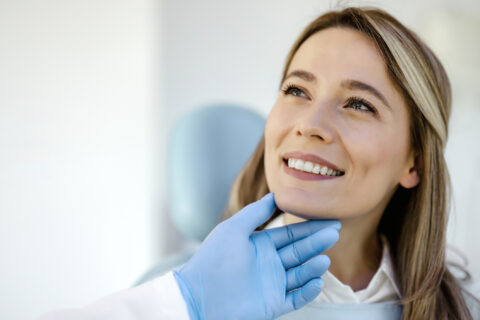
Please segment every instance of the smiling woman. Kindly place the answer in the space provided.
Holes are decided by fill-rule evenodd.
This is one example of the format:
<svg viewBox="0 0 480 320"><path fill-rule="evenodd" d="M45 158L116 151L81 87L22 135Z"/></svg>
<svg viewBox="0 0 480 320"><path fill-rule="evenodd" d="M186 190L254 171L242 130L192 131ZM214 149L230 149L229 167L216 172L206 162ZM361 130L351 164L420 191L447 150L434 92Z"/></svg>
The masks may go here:
<svg viewBox="0 0 480 320"><path fill-rule="evenodd" d="M333 298L338 291L347 288L353 302L375 302L396 301L402 306L404 319L472 319L473 305L480 302L462 287L464 280L454 278L445 261L446 230L448 217L449 178L443 152L447 137L451 102L450 84L444 69L434 53L411 31L386 12L376 9L347 8L322 15L309 24L293 46L287 58L278 97L268 117L263 138L249 161L235 181L225 219L269 192L274 192L278 210L259 230L277 223L290 224L307 219L339 219L343 225L338 243L324 253L332 259L325 286L318 299L325 302L350 302ZM374 282L380 280L382 270L386 275L385 285L378 287Z"/></svg>

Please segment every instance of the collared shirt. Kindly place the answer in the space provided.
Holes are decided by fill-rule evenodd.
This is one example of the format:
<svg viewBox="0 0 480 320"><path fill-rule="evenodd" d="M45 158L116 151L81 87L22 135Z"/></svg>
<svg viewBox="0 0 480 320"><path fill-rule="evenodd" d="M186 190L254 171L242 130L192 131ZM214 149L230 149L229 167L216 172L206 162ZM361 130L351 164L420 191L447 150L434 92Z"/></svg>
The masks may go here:
<svg viewBox="0 0 480 320"><path fill-rule="evenodd" d="M397 285L396 279L393 270L388 241L384 235L380 236L383 246L382 256L380 265L375 274L366 288L355 292L350 286L344 284L334 276L331 272L327 270L322 277L324 281L324 287L321 292L314 301L324 302L345 303L368 303L392 301L401 299L401 295ZM283 213L267 225L266 229L268 229L285 225Z"/></svg>

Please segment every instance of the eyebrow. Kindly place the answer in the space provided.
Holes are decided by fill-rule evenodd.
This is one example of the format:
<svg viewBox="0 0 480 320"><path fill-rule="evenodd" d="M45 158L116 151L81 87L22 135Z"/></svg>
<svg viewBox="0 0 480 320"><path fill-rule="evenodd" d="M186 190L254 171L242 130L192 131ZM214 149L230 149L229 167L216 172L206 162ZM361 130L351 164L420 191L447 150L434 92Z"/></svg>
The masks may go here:
<svg viewBox="0 0 480 320"><path fill-rule="evenodd" d="M351 90L356 90L367 91L375 96L384 103L387 107L391 109L391 108L386 99L379 91L372 86L363 82L356 80L352 80L348 79L350 80L345 80L341 82L341 86ZM308 82L316 83L317 81L315 75L307 71L301 70L294 70L285 77L284 81L291 77L298 77Z"/></svg>

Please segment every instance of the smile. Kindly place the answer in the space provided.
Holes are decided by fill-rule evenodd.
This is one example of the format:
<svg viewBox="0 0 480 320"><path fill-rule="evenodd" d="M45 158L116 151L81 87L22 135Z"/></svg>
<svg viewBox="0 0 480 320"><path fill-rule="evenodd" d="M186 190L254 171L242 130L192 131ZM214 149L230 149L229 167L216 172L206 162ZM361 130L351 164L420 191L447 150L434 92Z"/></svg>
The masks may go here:
<svg viewBox="0 0 480 320"><path fill-rule="evenodd" d="M339 176L345 174L341 171L337 170L331 168L327 166L323 166L317 163L314 163L310 161L305 161L301 159L289 158L287 164L289 168L293 168L300 171L307 172L319 175L326 176Z"/></svg>
<svg viewBox="0 0 480 320"><path fill-rule="evenodd" d="M321 172L321 168L319 174L311 173L313 172L308 172L301 170L299 170L293 167L289 167L287 158L286 160L285 158L283 161L282 168L283 166L283 171L289 175L298 179L305 180L330 180L337 179L341 178L344 174L343 172L339 175L328 175L328 169L326 175L322 175Z"/></svg>

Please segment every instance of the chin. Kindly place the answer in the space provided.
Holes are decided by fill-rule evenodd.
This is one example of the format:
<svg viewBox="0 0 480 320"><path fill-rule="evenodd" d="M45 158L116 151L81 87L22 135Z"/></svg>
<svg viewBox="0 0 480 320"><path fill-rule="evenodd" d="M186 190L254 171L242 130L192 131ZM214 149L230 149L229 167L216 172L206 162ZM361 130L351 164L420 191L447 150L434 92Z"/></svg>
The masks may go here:
<svg viewBox="0 0 480 320"><path fill-rule="evenodd" d="M290 193L283 194L274 192L275 196L275 201L278 208L283 212L291 214L300 218L311 220L314 219L338 219L338 215L332 213L330 209L317 204L313 203L304 197L296 197Z"/></svg>
<svg viewBox="0 0 480 320"><path fill-rule="evenodd" d="M280 209L284 212L306 220L316 220L323 219L321 220L331 219L339 219L338 215L324 214L318 212L310 213L303 211L295 211L291 209L290 210L286 210Z"/></svg>

